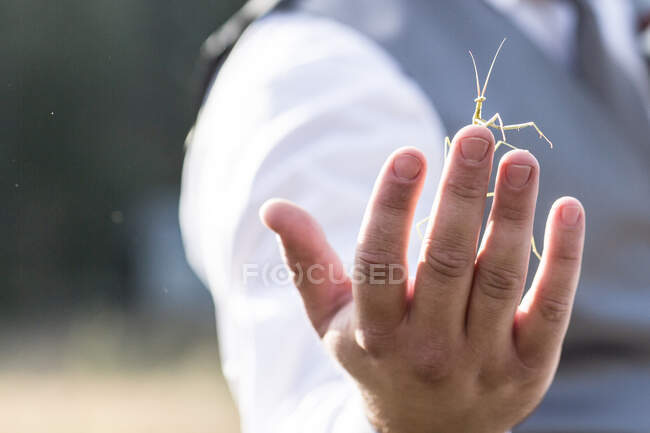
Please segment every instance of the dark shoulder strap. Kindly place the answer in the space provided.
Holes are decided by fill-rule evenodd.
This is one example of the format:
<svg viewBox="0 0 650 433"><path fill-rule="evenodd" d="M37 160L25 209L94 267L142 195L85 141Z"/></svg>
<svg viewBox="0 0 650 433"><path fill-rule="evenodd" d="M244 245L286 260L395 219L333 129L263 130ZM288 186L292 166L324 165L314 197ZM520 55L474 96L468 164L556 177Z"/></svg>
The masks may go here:
<svg viewBox="0 0 650 433"><path fill-rule="evenodd" d="M206 94L214 76L246 29L255 21L271 11L284 0L248 0L241 9L237 12L223 25L208 37L202 45L195 73L196 91L195 108L197 113L203 103Z"/></svg>

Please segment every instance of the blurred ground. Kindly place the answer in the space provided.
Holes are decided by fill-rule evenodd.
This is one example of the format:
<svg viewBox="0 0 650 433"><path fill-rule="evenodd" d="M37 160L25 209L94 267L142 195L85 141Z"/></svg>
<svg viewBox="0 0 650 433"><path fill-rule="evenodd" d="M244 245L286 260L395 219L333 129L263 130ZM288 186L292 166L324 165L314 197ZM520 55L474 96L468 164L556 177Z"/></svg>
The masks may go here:
<svg viewBox="0 0 650 433"><path fill-rule="evenodd" d="M0 147L0 352L0 433L119 432L221 432L237 432L237 415L219 372L213 309L210 296L186 265L178 225L178 202L185 137L196 115L192 73L202 41L240 6L243 0L198 0L190 2L171 0L102 0L83 2L75 0L7 0L0 2L0 128L3 132Z"/></svg>
<svg viewBox="0 0 650 433"><path fill-rule="evenodd" d="M237 414L219 369L216 339L208 324L193 328L192 335L180 336L175 323L156 324L105 318L77 319L65 329L55 327L48 332L21 330L22 338L14 338L18 333L5 330L0 342L0 431L15 433L49 432L54 433L146 433L235 433L239 431Z"/></svg>

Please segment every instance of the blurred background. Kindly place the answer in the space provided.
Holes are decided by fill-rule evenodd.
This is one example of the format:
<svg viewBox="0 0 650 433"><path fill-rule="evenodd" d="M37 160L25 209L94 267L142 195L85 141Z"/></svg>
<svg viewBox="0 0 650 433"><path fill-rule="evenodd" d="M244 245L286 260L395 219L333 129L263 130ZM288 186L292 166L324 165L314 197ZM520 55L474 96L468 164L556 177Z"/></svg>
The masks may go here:
<svg viewBox="0 0 650 433"><path fill-rule="evenodd" d="M239 431L237 415L219 369L213 305L210 296L186 265L179 232L177 213L184 138L193 121L192 74L201 42L243 3L236 0L92 0L3 0L0 4L0 120L2 139L0 146L0 283L0 431L7 432L231 432Z"/></svg>

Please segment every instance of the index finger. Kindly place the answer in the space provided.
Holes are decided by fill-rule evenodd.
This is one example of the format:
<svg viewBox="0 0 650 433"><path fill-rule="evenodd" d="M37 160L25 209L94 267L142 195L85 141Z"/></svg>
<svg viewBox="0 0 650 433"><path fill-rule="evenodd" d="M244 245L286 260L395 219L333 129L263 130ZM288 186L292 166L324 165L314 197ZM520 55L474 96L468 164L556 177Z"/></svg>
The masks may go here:
<svg viewBox="0 0 650 433"><path fill-rule="evenodd" d="M388 159L378 178L362 224L355 256L355 268L353 289L360 329L367 335L387 335L400 324L405 314L407 302L406 297L408 277L407 262L407 250L416 206L425 178L425 158L417 149L405 148L397 151Z"/></svg>

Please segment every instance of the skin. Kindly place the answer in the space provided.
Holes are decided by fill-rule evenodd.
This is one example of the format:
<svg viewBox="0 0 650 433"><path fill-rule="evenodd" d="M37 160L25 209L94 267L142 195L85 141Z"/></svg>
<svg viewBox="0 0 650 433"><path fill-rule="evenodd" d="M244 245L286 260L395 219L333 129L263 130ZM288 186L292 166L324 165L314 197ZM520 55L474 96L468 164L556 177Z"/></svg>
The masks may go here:
<svg viewBox="0 0 650 433"><path fill-rule="evenodd" d="M574 198L560 198L551 208L546 229L544 254L532 286L523 301L540 168L532 154L517 149L505 155L499 164L494 202L484 237L477 249L494 153L495 139L486 127L471 125L457 133L444 171L417 267L406 281L368 280L347 277L341 263L315 219L299 207L283 200L269 200L260 211L263 222L279 235L288 266L295 272L313 267L312 278L295 279L312 324L333 356L355 379L363 397L370 422L381 433L467 432L503 433L524 419L539 403L553 380L569 321L580 272L585 228L585 213L580 203ZM426 161L420 150L404 147L389 157L378 178L358 238L355 269L363 276L393 263L406 267L408 244L416 205L425 179ZM326 278L326 267L332 266L334 278Z"/></svg>

